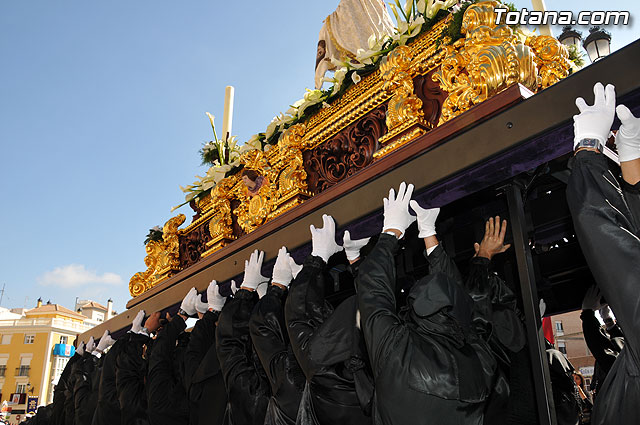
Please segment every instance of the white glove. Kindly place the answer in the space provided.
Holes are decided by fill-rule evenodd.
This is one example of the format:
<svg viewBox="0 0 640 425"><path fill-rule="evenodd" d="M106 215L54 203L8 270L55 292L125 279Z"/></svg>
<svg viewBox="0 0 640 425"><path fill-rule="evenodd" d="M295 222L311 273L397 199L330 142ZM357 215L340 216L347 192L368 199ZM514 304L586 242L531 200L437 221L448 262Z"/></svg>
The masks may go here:
<svg viewBox="0 0 640 425"><path fill-rule="evenodd" d="M236 280L231 280L230 287L233 296L237 291L238 290L237 283L234 281Z"/></svg>
<svg viewBox="0 0 640 425"><path fill-rule="evenodd" d="M599 81L593 88L595 97L593 106L589 106L582 97L577 98L575 103L581 113L573 116L574 122L574 149L582 139L589 138L598 139L602 144L606 143L614 119L615 111L615 87L609 83L605 89Z"/></svg>
<svg viewBox="0 0 640 425"><path fill-rule="evenodd" d="M77 353L82 356L84 353L85 347L85 343L83 342L81 342L78 346L76 350Z"/></svg>
<svg viewBox="0 0 640 425"><path fill-rule="evenodd" d="M431 236L436 235L435 224L440 211L440 208L425 209L420 206L417 201L411 199L410 203L411 209L416 213L420 238L425 238Z"/></svg>
<svg viewBox="0 0 640 425"><path fill-rule="evenodd" d="M583 299L582 306L582 310L590 310L595 311L599 309L601 305L600 301L601 299L601 295L600 291L597 286L593 285L587 290Z"/></svg>
<svg viewBox="0 0 640 425"><path fill-rule="evenodd" d="M204 294L201 294L196 297L195 302L195 307L197 312L203 314L207 312L208 308L208 303L203 301L202 299Z"/></svg>
<svg viewBox="0 0 640 425"><path fill-rule="evenodd" d="M193 316L196 314L196 310L195 303L198 296L197 290L195 288L191 288L190 290L184 298L179 309L185 312L187 316Z"/></svg>
<svg viewBox="0 0 640 425"><path fill-rule="evenodd" d="M292 275L294 279L295 279L302 269L303 267L303 265L298 265L295 261L290 255L289 258L290 267L292 271Z"/></svg>
<svg viewBox="0 0 640 425"><path fill-rule="evenodd" d="M273 270L272 277L272 282L283 285L287 288L293 279L293 274L291 268L290 255L284 245L279 251Z"/></svg>
<svg viewBox="0 0 640 425"><path fill-rule="evenodd" d="M360 252L361 248L365 246L369 242L370 238L368 238L353 240L351 239L349 231L345 231L343 237L343 245L347 259L350 261L354 261L360 257Z"/></svg>
<svg viewBox="0 0 640 425"><path fill-rule="evenodd" d="M207 289L208 308L214 311L221 311L227 299L220 294L220 288L216 280L212 280L210 284ZM236 283L233 280L231 285L232 291Z"/></svg>
<svg viewBox="0 0 640 425"><path fill-rule="evenodd" d="M245 265L244 278L241 287L243 287L255 290L260 283L269 281L267 280L269 279L261 275L261 270L264 257L264 252L256 250L251 254L249 261L245 260Z"/></svg>
<svg viewBox="0 0 640 425"><path fill-rule="evenodd" d="M396 199L394 188L390 189L388 198L383 198L384 212L384 219L383 230L395 229L401 232L400 238L402 238L406 230L412 222L416 220L416 218L410 214L408 207L414 187L412 183L407 186L405 182L402 182L399 187L397 199Z"/></svg>
<svg viewBox="0 0 640 425"><path fill-rule="evenodd" d="M616 109L617 115L622 124L616 135L615 141L617 148L619 159L622 162L630 161L640 158L640 118L636 118L625 105L618 105Z"/></svg>
<svg viewBox="0 0 640 425"><path fill-rule="evenodd" d="M568 362L567 357L559 351L555 349L546 349L549 361L549 365L551 365L555 362L559 362L564 372L568 372L572 370L572 368Z"/></svg>
<svg viewBox="0 0 640 425"><path fill-rule="evenodd" d="M343 248L336 243L335 238L335 223L332 217L326 214L322 216L323 223L323 227L317 230L314 225L310 225L310 229L312 237L312 251L311 255L321 257L326 262L328 262L329 258L334 254L341 251Z"/></svg>
<svg viewBox="0 0 640 425"><path fill-rule="evenodd" d="M94 339L92 335L87 343L85 348L85 352L90 353L91 353L95 350L96 346Z"/></svg>
<svg viewBox="0 0 640 425"><path fill-rule="evenodd" d="M262 298L267 292L268 287L268 283L266 282L261 282L256 289L257 295L258 293L259 298Z"/></svg>
<svg viewBox="0 0 640 425"><path fill-rule="evenodd" d="M540 317L543 318L545 314L546 310L546 304L544 300L544 299L541 298L539 302L539 307Z"/></svg>
<svg viewBox="0 0 640 425"><path fill-rule="evenodd" d="M132 324L130 332L135 333L141 333L142 330L143 332L143 322L145 314L145 310L140 310L137 314L132 322Z"/></svg>
<svg viewBox="0 0 640 425"><path fill-rule="evenodd" d="M104 334L102 335L96 348L96 351L100 353L104 352L106 349L115 343L115 341L110 335L108 330L105 330Z"/></svg>

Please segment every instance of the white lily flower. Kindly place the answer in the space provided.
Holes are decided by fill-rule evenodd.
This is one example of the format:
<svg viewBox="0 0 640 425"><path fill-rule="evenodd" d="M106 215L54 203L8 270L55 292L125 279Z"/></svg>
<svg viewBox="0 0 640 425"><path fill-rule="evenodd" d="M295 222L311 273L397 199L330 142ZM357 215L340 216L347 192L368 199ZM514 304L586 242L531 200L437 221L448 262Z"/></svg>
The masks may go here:
<svg viewBox="0 0 640 425"><path fill-rule="evenodd" d="M404 10L406 18L407 17L411 16L411 13L413 9L413 5L414 1L412 0L406 0L405 3Z"/></svg>
<svg viewBox="0 0 640 425"><path fill-rule="evenodd" d="M214 187L216 183L211 179L206 179L208 180L204 180L202 184L201 189L203 192L208 190ZM195 193L194 194L195 196Z"/></svg>
<svg viewBox="0 0 640 425"><path fill-rule="evenodd" d="M273 135L278 125L275 121L272 120L270 124L267 127L265 132L265 136L268 140Z"/></svg>
<svg viewBox="0 0 640 425"><path fill-rule="evenodd" d="M393 13L396 20L396 22L401 22L401 20L400 18L395 4L391 3L389 3L390 8L391 6L392 13Z"/></svg>
<svg viewBox="0 0 640 425"><path fill-rule="evenodd" d="M323 99L325 95L324 94L321 90L312 90L306 89L306 92L304 96L304 100L307 102L313 102L313 104L318 103Z"/></svg>
<svg viewBox="0 0 640 425"><path fill-rule="evenodd" d="M262 150L262 145L258 134L254 134L244 145L240 148L239 154L242 154L252 150Z"/></svg>
<svg viewBox="0 0 640 425"><path fill-rule="evenodd" d="M185 201L188 202L189 202L194 199L198 192L189 192L185 197ZM176 208L178 207L173 207Z"/></svg>
<svg viewBox="0 0 640 425"><path fill-rule="evenodd" d="M361 81L361 77L360 76L357 72L353 72L351 76L351 78L354 84L356 84L360 82Z"/></svg>
<svg viewBox="0 0 640 425"><path fill-rule="evenodd" d="M285 111L285 115L293 116L297 116L298 112L298 108L296 107L291 106L290 108Z"/></svg>
<svg viewBox="0 0 640 425"><path fill-rule="evenodd" d="M378 50L366 50L359 48L356 53L356 59L360 62L364 64L369 64L369 65L373 64L382 53Z"/></svg>
<svg viewBox="0 0 640 425"><path fill-rule="evenodd" d="M294 108L298 108L303 105L306 101L306 95L305 93L305 97L296 101L293 105L290 105Z"/></svg>
<svg viewBox="0 0 640 425"><path fill-rule="evenodd" d="M337 69L344 68L348 68L349 65L348 62L343 61L335 57L331 57L331 62Z"/></svg>

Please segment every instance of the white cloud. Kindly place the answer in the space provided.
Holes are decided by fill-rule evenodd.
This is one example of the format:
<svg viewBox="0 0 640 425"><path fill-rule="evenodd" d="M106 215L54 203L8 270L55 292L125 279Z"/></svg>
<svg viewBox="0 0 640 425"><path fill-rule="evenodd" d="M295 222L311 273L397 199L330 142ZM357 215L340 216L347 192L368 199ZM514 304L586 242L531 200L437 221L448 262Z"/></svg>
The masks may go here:
<svg viewBox="0 0 640 425"><path fill-rule="evenodd" d="M60 267L57 267L51 271L47 271L37 278L38 283L45 286L55 286L63 288L75 288L91 284L114 285L120 285L123 281L121 277L117 274L109 272L99 274L95 271L87 269L84 265L75 264L72 264Z"/></svg>

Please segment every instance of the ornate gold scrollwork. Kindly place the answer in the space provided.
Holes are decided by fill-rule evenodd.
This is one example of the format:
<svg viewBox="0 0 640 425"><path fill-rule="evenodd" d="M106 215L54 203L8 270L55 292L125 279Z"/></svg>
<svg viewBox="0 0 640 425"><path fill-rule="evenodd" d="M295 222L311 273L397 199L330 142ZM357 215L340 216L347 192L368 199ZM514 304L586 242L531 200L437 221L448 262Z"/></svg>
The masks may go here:
<svg viewBox="0 0 640 425"><path fill-rule="evenodd" d="M495 9L502 5L496 1L486 1L469 6L463 18L462 33L466 36L453 44L445 47L446 55L439 70L432 76L449 95L443 105L440 124L445 122L502 91L512 84L519 83L533 91L538 91L539 79L536 64L545 64L548 70L544 72L547 80L552 81L552 75L562 78L568 75L568 67L564 73L564 65L553 66L551 62L562 59L562 48L555 48L554 43L541 37L531 37L531 41L526 44L521 43L508 24L495 24Z"/></svg>
<svg viewBox="0 0 640 425"><path fill-rule="evenodd" d="M274 200L273 210L269 216L269 220L296 206L312 195L308 190L307 181L307 174L304 168L303 163L302 149L304 145L303 138L306 132L306 126L303 124L296 124L285 131L278 143L278 153L274 161L276 169L280 170L277 176L274 175L274 180L277 181L277 189L276 196Z"/></svg>
<svg viewBox="0 0 640 425"><path fill-rule="evenodd" d="M179 256L179 251L178 228L186 219L185 215L181 214L168 220L163 227L163 241L150 241L145 248L147 255L144 260L147 269L143 272L138 272L130 279L129 288L131 295L135 297L152 288L162 281L168 278L180 269Z"/></svg>
<svg viewBox="0 0 640 425"><path fill-rule="evenodd" d="M566 47L559 42L556 38L549 36L538 36L536 37L528 37L525 44L533 49L535 55L534 60L538 67L538 72L540 79L540 85L542 89L546 88L554 84L560 80L568 76L571 68L571 64L569 60L569 55Z"/></svg>
<svg viewBox="0 0 640 425"><path fill-rule="evenodd" d="M241 203L234 211L238 218L238 223L246 233L250 233L265 222L274 218L311 196L307 189L307 175L303 166L302 149L304 144L303 140L306 130L305 124L297 124L287 129L278 141L278 145L266 153L257 151L249 152L240 159L246 168L256 171L264 180L257 194L251 194L241 185L236 187L235 193Z"/></svg>
<svg viewBox="0 0 640 425"><path fill-rule="evenodd" d="M230 193L238 182L238 177L235 175L223 179L212 189L210 198L211 202L210 207L214 212L208 224L211 240L206 243L208 249L201 255L204 257L226 245L236 239L233 233L233 222L231 210Z"/></svg>
<svg viewBox="0 0 640 425"><path fill-rule="evenodd" d="M422 109L422 102L414 93L413 78L409 71L412 61L412 50L407 46L398 46L386 57L382 61L380 67L381 76L384 81L383 89L392 96L388 104L386 122L389 132L378 140L384 147L375 153L374 157L378 158L426 132L426 130L417 133L414 131L408 132L408 130L414 130L416 126L423 128L429 128L428 124L424 120L424 113ZM415 134L414 138L406 138L407 134Z"/></svg>

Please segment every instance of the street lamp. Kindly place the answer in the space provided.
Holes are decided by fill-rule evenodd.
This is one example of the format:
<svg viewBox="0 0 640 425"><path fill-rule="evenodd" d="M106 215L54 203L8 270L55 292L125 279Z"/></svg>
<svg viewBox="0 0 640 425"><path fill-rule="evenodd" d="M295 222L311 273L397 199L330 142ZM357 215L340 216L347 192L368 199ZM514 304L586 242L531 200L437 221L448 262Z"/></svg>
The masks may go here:
<svg viewBox="0 0 640 425"><path fill-rule="evenodd" d="M591 61L593 63L610 54L610 49L611 35L607 31L595 26L590 29L590 34L584 41L583 45L588 54Z"/></svg>
<svg viewBox="0 0 640 425"><path fill-rule="evenodd" d="M581 42L582 38L581 33L575 30L570 26L565 26L562 33L558 38L559 41L568 48L569 46L573 45L577 45Z"/></svg>

